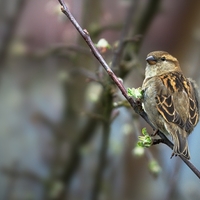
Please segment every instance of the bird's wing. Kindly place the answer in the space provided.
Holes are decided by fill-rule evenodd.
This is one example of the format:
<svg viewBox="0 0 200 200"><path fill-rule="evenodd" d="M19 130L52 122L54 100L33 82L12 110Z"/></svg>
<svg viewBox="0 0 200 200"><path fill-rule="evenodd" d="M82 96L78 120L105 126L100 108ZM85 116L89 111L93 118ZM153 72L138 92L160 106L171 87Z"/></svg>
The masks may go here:
<svg viewBox="0 0 200 200"><path fill-rule="evenodd" d="M199 97L198 92L195 85L194 81L190 79L187 79L187 83L185 83L185 87L188 91L189 101L189 115L187 119L185 129L187 132L191 132L194 126L198 123L199 117Z"/></svg>
<svg viewBox="0 0 200 200"><path fill-rule="evenodd" d="M160 90L158 92L156 97L157 109L162 116L166 121L171 122L177 125L182 129L186 129L186 132L191 132L194 126L197 124L199 116L198 109L198 102L195 98L194 91L192 84L189 80L185 78L182 74L174 72L171 72L166 74L159 76L161 83L160 87L159 85Z"/></svg>
<svg viewBox="0 0 200 200"><path fill-rule="evenodd" d="M183 129L185 125L185 124L181 116L177 111L175 108L173 101L173 97L170 95L167 96L163 95L159 95L156 97L157 103L157 109L158 111L167 122L171 122L178 125L181 129Z"/></svg>

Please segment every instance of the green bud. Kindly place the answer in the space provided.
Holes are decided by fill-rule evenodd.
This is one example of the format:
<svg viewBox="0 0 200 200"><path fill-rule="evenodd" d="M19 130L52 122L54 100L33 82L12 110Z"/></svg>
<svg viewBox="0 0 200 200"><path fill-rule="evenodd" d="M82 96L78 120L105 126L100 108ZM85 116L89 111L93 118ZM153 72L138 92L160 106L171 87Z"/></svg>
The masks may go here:
<svg viewBox="0 0 200 200"><path fill-rule="evenodd" d="M137 99L141 99L143 96L143 89L142 91L141 87L140 87L136 89L134 88L130 89L132 88L127 88L127 91L128 95L132 97L132 96Z"/></svg>
<svg viewBox="0 0 200 200"><path fill-rule="evenodd" d="M145 127L144 129L143 127L142 132L143 136L138 136L139 141L137 143L138 146L143 147L147 147L147 148L151 146L152 144L152 139L150 135L148 133Z"/></svg>

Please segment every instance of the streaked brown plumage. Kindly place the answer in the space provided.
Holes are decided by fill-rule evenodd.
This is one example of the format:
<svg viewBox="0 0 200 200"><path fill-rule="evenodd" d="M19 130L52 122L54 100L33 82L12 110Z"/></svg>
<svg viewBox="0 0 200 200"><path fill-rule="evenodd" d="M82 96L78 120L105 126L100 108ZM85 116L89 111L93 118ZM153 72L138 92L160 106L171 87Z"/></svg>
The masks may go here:
<svg viewBox="0 0 200 200"><path fill-rule="evenodd" d="M183 155L185 158L190 159L190 156L188 148L187 137L192 131L198 122L199 118L199 101L196 86L193 80L189 79L184 76L180 67L177 59L166 52L160 51L156 51L148 54L146 59L147 63L145 74L145 78L143 83L142 88L144 92L143 105L144 109L153 125L159 130L167 135L169 133L172 137L174 144L173 155Z"/></svg>

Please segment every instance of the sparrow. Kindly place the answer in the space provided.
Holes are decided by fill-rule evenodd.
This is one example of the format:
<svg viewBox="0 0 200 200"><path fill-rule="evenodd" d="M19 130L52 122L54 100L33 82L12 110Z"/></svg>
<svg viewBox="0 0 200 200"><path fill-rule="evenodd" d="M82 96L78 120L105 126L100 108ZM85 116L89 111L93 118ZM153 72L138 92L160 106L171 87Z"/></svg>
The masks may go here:
<svg viewBox="0 0 200 200"><path fill-rule="evenodd" d="M172 156L183 155L186 159L190 159L190 154L189 152L187 138L197 124L199 119L199 98L197 88L195 82L191 79L184 76L177 59L168 53L164 51L155 51L148 54L146 59L147 63L145 71L145 78L142 85L143 94L142 105L144 110L147 114L148 118L155 128L165 134L170 134L174 143L173 151Z"/></svg>

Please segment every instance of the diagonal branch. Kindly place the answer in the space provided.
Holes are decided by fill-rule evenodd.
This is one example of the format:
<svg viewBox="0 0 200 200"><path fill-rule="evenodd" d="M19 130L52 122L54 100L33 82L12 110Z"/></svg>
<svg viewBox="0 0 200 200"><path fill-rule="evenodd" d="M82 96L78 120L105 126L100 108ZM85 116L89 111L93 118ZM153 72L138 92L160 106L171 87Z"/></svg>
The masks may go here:
<svg viewBox="0 0 200 200"><path fill-rule="evenodd" d="M122 82L114 73L103 58L99 52L94 45L87 30L83 30L71 13L66 5L62 0L58 0L62 7L61 10L69 19L74 26L83 38L87 44L90 48L91 51L96 58L101 64L102 66L107 72L110 77L114 82L120 90L123 95L127 100L130 104L136 113L140 115L155 131L155 128L149 120L147 116L147 115L142 108L141 103L135 100L128 96L127 92ZM190 161L179 155L179 156L185 163L196 175L200 180L200 173L196 168ZM173 145L163 133L159 131L158 134L161 138L163 143L164 143L172 149L173 147Z"/></svg>

